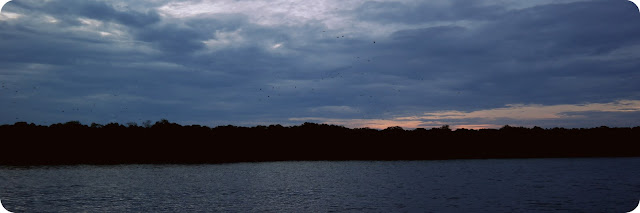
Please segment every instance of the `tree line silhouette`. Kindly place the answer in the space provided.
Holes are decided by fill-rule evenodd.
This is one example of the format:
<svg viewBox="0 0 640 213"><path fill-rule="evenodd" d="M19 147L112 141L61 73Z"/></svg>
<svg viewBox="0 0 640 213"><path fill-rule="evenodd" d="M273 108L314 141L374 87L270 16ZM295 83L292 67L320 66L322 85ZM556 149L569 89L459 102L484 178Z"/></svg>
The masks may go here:
<svg viewBox="0 0 640 213"><path fill-rule="evenodd" d="M149 120L141 126L131 122L126 125L116 123L83 125L78 120L46 126L23 122L0 126L0 132L2 136L0 165L55 165L78 164L189 164L274 161L322 160L430 160L453 159L520 158L573 157L619 157L640 156L639 143L640 127L614 128L605 127L572 129L560 128L547 129L505 126L499 129L483 129L479 130L463 129L452 130L447 125L437 128L428 129L420 128L408 130L396 126L381 130L366 128L350 128L334 125L311 123L288 127L280 125L245 127L228 125L211 128L206 126L196 125L183 126L164 119L151 124Z"/></svg>

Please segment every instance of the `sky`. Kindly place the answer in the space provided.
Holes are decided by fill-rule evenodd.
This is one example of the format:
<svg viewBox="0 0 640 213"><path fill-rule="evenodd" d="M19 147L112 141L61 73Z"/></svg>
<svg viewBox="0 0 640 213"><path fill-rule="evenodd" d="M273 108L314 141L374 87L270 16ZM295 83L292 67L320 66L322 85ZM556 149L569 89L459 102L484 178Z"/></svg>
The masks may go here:
<svg viewBox="0 0 640 213"><path fill-rule="evenodd" d="M281 0L15 0L2 7L0 18L0 124L11 124L20 121L45 125L70 121L105 124L167 120L181 124L254 126L276 124L288 126L309 122L333 124L353 128L366 127L380 129L396 125L405 128L431 128L449 124L452 128L498 128L504 125L551 128L631 127L640 125L640 13L634 4L626 0L380 0L326 0L304 1Z"/></svg>

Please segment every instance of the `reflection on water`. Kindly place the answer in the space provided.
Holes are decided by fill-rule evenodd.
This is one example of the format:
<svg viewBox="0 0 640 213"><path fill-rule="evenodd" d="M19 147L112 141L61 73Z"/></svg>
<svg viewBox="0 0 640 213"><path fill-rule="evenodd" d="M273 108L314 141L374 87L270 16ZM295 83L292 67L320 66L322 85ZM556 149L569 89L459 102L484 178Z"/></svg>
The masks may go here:
<svg viewBox="0 0 640 213"><path fill-rule="evenodd" d="M0 198L7 209L16 212L195 212L229 211L254 212L260 211L279 212L335 212L354 211L377 212L617 212L628 212L636 206L640 197L640 158L595 158L591 159L528 159L374 162L364 161L332 162L293 162L247 163L212 165L140 165L37 167L0 167Z"/></svg>

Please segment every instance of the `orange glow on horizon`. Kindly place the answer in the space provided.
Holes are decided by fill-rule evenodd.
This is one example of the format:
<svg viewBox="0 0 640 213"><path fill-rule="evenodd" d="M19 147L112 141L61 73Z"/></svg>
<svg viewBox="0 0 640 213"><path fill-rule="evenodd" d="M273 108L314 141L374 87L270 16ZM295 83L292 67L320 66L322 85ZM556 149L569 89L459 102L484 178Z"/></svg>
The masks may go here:
<svg viewBox="0 0 640 213"><path fill-rule="evenodd" d="M425 128L426 129L440 127L444 125L450 125L452 129L498 129L509 123L499 124L490 124L496 123L503 119L511 124L515 120L526 122L530 127L531 121L554 120L584 118L589 115L581 113L598 112L620 113L629 112L636 112L640 111L640 100L619 100L608 103L566 104L556 105L545 105L533 104L529 105L521 104L510 104L500 108L487 109L467 112L454 110L448 111L426 112L419 116L399 117L387 119L347 119L314 117L290 118L291 121L309 121L343 126L349 128L362 128L385 129L389 127L399 126L405 129ZM524 125L515 123L509 125L518 126Z"/></svg>
<svg viewBox="0 0 640 213"><path fill-rule="evenodd" d="M476 130L483 129L498 129L504 126L504 125L486 124L470 124L468 125L457 125L452 128L453 129L472 129Z"/></svg>

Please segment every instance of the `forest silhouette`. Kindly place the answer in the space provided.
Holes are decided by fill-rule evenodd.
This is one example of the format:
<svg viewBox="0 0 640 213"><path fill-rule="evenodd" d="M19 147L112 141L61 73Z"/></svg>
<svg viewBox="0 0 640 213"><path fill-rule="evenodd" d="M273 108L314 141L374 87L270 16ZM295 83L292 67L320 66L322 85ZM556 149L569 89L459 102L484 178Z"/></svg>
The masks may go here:
<svg viewBox="0 0 640 213"><path fill-rule="evenodd" d="M296 126L277 125L246 127L228 125L211 128L206 126L196 125L183 126L164 119L151 124L150 120L140 125L133 123L125 125L116 123L83 125L78 120L46 126L23 122L0 126L0 132L2 136L0 165L58 165L81 164L197 164L275 161L299 161L384 160L434 160L457 159L520 158L612 157L640 156L639 144L640 127L614 128L606 127L571 129L561 128L519 127L505 126L499 129L483 129L479 130L463 129L452 130L447 125L437 128L428 129L420 128L408 130L396 126L381 130L366 128L347 128L342 126L312 123L306 123Z"/></svg>

